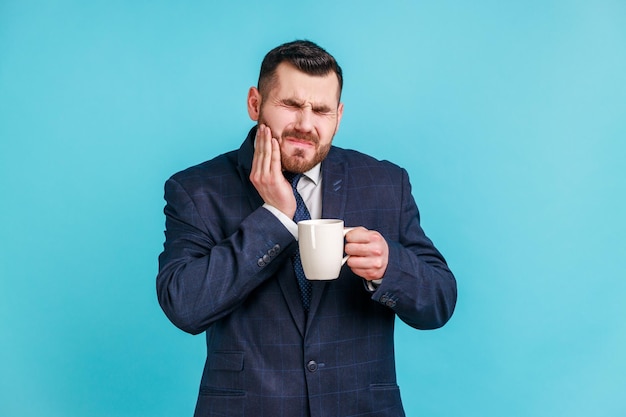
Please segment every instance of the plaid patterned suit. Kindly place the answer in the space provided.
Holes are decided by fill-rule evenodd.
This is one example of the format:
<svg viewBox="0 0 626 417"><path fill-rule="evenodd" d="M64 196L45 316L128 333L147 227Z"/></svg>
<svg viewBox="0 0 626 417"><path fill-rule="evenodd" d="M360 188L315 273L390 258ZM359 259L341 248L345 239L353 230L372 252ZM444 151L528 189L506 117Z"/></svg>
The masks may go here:
<svg viewBox="0 0 626 417"><path fill-rule="evenodd" d="M313 282L310 312L305 316L290 258L298 243L274 215L261 207L263 202L248 178L253 154L254 127L240 149L176 174L165 183L166 240L159 260L157 288L159 301L165 313L176 326L192 334L206 332L207 354L195 416L259 417L404 416L396 378L393 339L395 315L417 329L432 329L444 325L453 313L456 300L456 282L444 259L421 229L417 207L413 199L406 171L388 162L381 162L357 152L333 147L322 165L322 218L343 218L347 226L361 226L381 232L390 246L389 265L381 285L373 292L367 291L364 281L344 266L338 280Z"/></svg>

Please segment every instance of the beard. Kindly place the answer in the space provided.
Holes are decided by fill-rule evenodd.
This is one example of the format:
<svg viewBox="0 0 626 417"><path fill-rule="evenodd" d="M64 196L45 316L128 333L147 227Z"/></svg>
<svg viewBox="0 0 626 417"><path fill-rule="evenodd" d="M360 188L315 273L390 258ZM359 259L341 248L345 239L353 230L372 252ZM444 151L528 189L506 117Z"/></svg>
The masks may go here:
<svg viewBox="0 0 626 417"><path fill-rule="evenodd" d="M291 154L287 154L284 149L280 146L282 170L294 173L304 173L323 161L326 157L331 149L333 136L329 142L324 145L320 145L320 139L314 132L308 133L300 132L293 129L287 129L281 133L279 143L283 143L287 137L295 138L307 141L314 145L314 156L309 160L306 159L306 153L301 149L294 150ZM270 127L263 116L263 106L261 106L259 113L258 124L265 124ZM336 134L336 126L335 127Z"/></svg>
<svg viewBox="0 0 626 417"><path fill-rule="evenodd" d="M305 152L301 149L297 149L290 154L287 154L281 147L281 162L284 170L295 173L303 173L309 170L325 159L329 152L331 147L332 141L325 145L320 146L319 137L312 133L304 133L293 130L285 130L281 136L281 143L288 137L295 138L307 141L313 144L315 149L315 153L311 159L307 160Z"/></svg>

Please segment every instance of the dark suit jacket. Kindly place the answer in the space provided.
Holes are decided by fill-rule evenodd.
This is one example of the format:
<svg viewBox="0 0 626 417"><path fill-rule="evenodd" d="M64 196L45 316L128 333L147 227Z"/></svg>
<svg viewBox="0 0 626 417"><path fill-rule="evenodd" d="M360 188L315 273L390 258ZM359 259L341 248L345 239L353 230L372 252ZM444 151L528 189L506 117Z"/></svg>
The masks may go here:
<svg viewBox="0 0 626 417"><path fill-rule="evenodd" d="M165 313L176 326L192 334L206 332L207 354L195 416L297 417L302 416L404 416L396 379L393 338L395 316L417 329L431 329L443 326L452 315L456 300L456 282L444 259L423 232L406 171L388 162L382 162L357 152L333 147L322 165L322 217L344 219L346 226L360 226L379 231L386 239L390 248L388 268L380 286L372 293L367 290L363 280L344 265L339 279L327 282L314 281L309 315L303 311L290 258L296 248L296 240L274 215L262 207L263 201L249 180L256 128L252 129L241 148L174 175L165 184L166 241L159 262L157 288L159 301Z"/></svg>

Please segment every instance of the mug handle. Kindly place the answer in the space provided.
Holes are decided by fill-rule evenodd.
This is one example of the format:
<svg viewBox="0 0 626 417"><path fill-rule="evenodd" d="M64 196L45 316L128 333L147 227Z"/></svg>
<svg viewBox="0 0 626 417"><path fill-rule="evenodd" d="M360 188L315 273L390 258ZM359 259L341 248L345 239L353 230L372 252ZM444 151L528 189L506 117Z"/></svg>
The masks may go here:
<svg viewBox="0 0 626 417"><path fill-rule="evenodd" d="M355 228L353 227L344 227L343 234L344 237L349 232ZM350 256L351 255L347 255L342 259L342 265L341 263L342 267L347 261Z"/></svg>

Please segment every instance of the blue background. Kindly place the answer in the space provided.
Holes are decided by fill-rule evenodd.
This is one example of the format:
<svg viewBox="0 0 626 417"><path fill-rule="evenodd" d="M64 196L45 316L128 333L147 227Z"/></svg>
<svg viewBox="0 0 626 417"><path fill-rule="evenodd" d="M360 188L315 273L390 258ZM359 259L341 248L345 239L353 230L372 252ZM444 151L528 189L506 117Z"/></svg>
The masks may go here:
<svg viewBox="0 0 626 417"><path fill-rule="evenodd" d="M183 416L192 414L204 357L204 338L188 336L169 323L157 305L154 280L163 239L163 183L172 173L239 146L251 124L244 107L248 87L255 85L262 56L274 46L298 38L309 38L335 54L345 71L344 120L334 143L394 161L409 170L426 231L447 258L459 281L459 304L453 320L442 330L419 332L399 323L397 331L398 375L408 416L626 416L626 275L624 271L626 220L626 3L622 1L376 1L340 2L336 0L253 2L175 1L0 1L0 415L9 417L52 416Z"/></svg>

